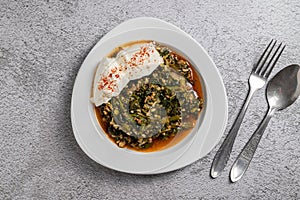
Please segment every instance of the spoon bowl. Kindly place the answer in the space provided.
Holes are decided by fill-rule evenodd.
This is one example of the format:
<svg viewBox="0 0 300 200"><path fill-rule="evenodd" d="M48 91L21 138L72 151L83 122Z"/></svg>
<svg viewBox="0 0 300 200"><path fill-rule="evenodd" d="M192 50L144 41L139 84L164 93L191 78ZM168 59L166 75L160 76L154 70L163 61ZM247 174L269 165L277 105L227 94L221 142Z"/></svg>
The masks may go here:
<svg viewBox="0 0 300 200"><path fill-rule="evenodd" d="M300 94L300 66L295 64L294 64L287 67L280 71L277 75L272 78L268 84L267 89L267 99L270 107L280 110L284 109L289 106L297 99Z"/></svg>

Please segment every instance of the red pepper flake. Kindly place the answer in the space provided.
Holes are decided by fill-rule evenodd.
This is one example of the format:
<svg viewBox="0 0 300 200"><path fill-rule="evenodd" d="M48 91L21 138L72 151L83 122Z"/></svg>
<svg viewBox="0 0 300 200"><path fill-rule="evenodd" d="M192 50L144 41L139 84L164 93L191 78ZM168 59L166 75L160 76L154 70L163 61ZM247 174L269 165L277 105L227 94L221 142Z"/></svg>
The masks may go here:
<svg viewBox="0 0 300 200"><path fill-rule="evenodd" d="M98 90L101 90L105 87L103 85L98 85Z"/></svg>
<svg viewBox="0 0 300 200"><path fill-rule="evenodd" d="M138 65L142 65L143 63L148 58L146 57L150 57L150 53L147 51L147 47L141 47L139 52L136 52L132 57L127 63L131 68L137 67ZM154 50L153 51L154 53Z"/></svg>
<svg viewBox="0 0 300 200"><path fill-rule="evenodd" d="M125 71L129 68L126 66L129 66L130 68L134 68L138 66L138 65L142 65L150 56L150 52L148 51L146 46L144 46L140 48L140 50L133 55L128 62L125 63L128 65L122 66L122 65L118 67L114 67L111 71L106 77L102 77L99 82L98 85L98 90L101 90L105 88L113 92L115 91L114 88L114 87L118 86L116 84L116 80L112 80L113 75L116 78L120 78L120 76L117 72L116 74L117 71L122 72L120 71ZM154 53L154 51L152 48L151 52ZM129 72L130 77L131 76L131 72ZM150 62L149 59L148 62ZM155 62L157 61L155 60L154 60Z"/></svg>
<svg viewBox="0 0 300 200"><path fill-rule="evenodd" d="M117 69L116 67L110 70L112 71L110 72L114 73L118 70Z"/></svg>
<svg viewBox="0 0 300 200"><path fill-rule="evenodd" d="M113 92L116 91L112 88L116 86L116 80L110 80L106 77L102 77L99 83L98 84L98 90L102 90L102 89L106 88L111 91ZM108 77L110 77L111 74L110 73Z"/></svg>

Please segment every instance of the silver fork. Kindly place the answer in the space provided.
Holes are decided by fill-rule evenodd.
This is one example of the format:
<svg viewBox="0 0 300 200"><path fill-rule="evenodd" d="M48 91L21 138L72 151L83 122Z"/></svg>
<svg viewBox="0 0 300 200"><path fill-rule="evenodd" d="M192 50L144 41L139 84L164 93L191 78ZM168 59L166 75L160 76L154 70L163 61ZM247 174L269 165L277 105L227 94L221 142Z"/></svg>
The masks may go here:
<svg viewBox="0 0 300 200"><path fill-rule="evenodd" d="M252 70L248 81L250 89L247 96L242 108L239 113L237 118L226 138L219 149L214 158L211 169L211 177L215 178L222 172L226 165L229 159L235 139L248 107L250 101L253 95L256 91L264 86L271 72L283 51L285 47L285 45L281 48L282 44L281 42L269 60L267 64L266 63L272 52L274 48L277 41L272 39L271 41L259 59L257 63Z"/></svg>

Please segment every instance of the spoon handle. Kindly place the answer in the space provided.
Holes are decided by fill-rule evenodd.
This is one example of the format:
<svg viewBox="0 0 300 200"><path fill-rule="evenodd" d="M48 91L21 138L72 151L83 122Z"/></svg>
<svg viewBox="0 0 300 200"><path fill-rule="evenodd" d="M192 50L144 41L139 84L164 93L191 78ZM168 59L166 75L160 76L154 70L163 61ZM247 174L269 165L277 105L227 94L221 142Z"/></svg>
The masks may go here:
<svg viewBox="0 0 300 200"><path fill-rule="evenodd" d="M250 90L244 103L242 108L239 113L232 127L227 136L221 145L214 158L211 169L211 178L215 178L222 172L226 165L229 159L232 149L234 142L242 122L246 112L251 99L256 89L254 89L250 88Z"/></svg>
<svg viewBox="0 0 300 200"><path fill-rule="evenodd" d="M271 108L270 107L267 113L261 123L257 129L246 144L234 163L231 169L230 176L232 182L235 182L241 178L246 171L252 159L257 148L261 138L270 120L274 113L275 109Z"/></svg>

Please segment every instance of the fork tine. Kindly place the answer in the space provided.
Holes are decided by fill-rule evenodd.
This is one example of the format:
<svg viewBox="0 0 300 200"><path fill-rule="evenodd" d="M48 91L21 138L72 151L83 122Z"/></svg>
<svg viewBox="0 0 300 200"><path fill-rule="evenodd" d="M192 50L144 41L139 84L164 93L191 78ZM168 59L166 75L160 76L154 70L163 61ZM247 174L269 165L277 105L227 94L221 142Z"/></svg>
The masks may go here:
<svg viewBox="0 0 300 200"><path fill-rule="evenodd" d="M261 75L261 72L264 67L264 66L272 51L274 47L277 42L277 41L276 39L272 46L265 58L263 60L261 66L258 70L254 71L258 74Z"/></svg>
<svg viewBox="0 0 300 200"><path fill-rule="evenodd" d="M265 54L274 40L273 38L270 43L268 45L259 59L255 66L252 70L253 72L257 72L256 71L259 65Z"/></svg>
<svg viewBox="0 0 300 200"><path fill-rule="evenodd" d="M278 60L286 46L285 44L277 56L272 65L268 71L266 70L267 71L265 75L263 76L266 78L268 78L270 74ZM279 49L279 48L281 45L280 43L280 45L277 49L271 60L269 64L270 64L273 59L273 58L276 54Z"/></svg>
<svg viewBox="0 0 300 200"><path fill-rule="evenodd" d="M273 55L269 61L268 61L267 65L263 71L261 73L262 76L266 75L266 72L271 65L272 62L276 55L278 51L282 45L282 43L279 44L279 45L273 54Z"/></svg>

